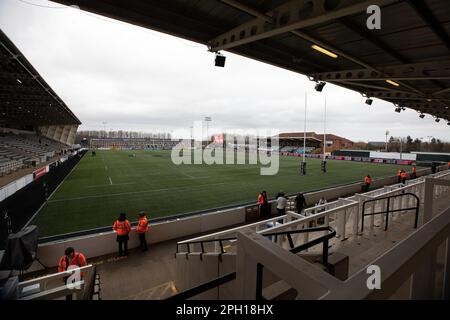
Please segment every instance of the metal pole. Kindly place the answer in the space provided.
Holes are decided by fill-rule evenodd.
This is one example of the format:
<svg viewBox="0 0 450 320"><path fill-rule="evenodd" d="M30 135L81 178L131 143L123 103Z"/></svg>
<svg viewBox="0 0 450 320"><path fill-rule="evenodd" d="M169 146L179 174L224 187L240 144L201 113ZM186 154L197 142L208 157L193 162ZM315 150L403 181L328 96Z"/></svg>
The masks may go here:
<svg viewBox="0 0 450 320"><path fill-rule="evenodd" d="M400 160L402 160L402 148L403 138L398 139L400 140Z"/></svg>
<svg viewBox="0 0 450 320"><path fill-rule="evenodd" d="M388 152L388 138L389 132L390 131L386 130L385 135L386 135L385 142L385 152Z"/></svg>
<svg viewBox="0 0 450 320"><path fill-rule="evenodd" d="M324 137L323 154L323 160L325 163L326 157L326 116L327 100L325 96L324 114Z"/></svg>
<svg viewBox="0 0 450 320"><path fill-rule="evenodd" d="M306 144L306 123L307 105L307 92L305 92L305 104L304 125L304 141L303 158L303 163L305 163Z"/></svg>

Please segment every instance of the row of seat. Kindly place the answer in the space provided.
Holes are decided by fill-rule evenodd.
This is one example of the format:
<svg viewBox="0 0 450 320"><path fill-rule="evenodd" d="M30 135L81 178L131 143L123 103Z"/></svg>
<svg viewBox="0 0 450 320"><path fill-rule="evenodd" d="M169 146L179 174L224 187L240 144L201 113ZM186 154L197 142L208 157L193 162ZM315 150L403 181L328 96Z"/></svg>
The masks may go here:
<svg viewBox="0 0 450 320"><path fill-rule="evenodd" d="M28 134L22 134L4 133L0 135L0 175L4 175L25 167L47 161L48 159L56 154L61 154L63 149L67 149L67 146L63 144L44 137Z"/></svg>
<svg viewBox="0 0 450 320"><path fill-rule="evenodd" d="M91 139L91 148L107 148L140 149L164 149L171 148L177 145L180 141L174 141L167 139Z"/></svg>

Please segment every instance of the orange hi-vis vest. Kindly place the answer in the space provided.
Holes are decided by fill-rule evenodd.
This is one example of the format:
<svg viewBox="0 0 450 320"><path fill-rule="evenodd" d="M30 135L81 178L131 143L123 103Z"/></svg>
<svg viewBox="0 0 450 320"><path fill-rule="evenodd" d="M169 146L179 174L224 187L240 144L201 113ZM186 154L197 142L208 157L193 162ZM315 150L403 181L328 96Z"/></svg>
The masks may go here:
<svg viewBox="0 0 450 320"><path fill-rule="evenodd" d="M138 224L136 228L136 232L140 234L147 232L149 228L148 219L145 217L140 217L139 220Z"/></svg>
<svg viewBox="0 0 450 320"><path fill-rule="evenodd" d="M372 180L370 177L366 176L364 179L364 183L367 184L371 184Z"/></svg>
<svg viewBox="0 0 450 320"><path fill-rule="evenodd" d="M413 167L412 170L413 173L416 173L416 167Z"/></svg>
<svg viewBox="0 0 450 320"><path fill-rule="evenodd" d="M401 175L402 180L403 179L406 179L408 176L407 172L403 172Z"/></svg>
<svg viewBox="0 0 450 320"><path fill-rule="evenodd" d="M258 204L260 205L264 204L264 198L261 193L258 197Z"/></svg>
<svg viewBox="0 0 450 320"><path fill-rule="evenodd" d="M399 171L398 169L397 176L400 177L402 173L400 169Z"/></svg>
<svg viewBox="0 0 450 320"><path fill-rule="evenodd" d="M86 259L84 255L80 253L75 252L73 257L69 262L69 258L66 256L61 257L59 261L58 268L58 272L62 272L67 271L68 267L73 265L74 266L82 267L87 265Z"/></svg>
<svg viewBox="0 0 450 320"><path fill-rule="evenodd" d="M122 221L116 220L113 226L113 230L117 232L117 235L122 236L127 235L131 230L131 226L128 220Z"/></svg>

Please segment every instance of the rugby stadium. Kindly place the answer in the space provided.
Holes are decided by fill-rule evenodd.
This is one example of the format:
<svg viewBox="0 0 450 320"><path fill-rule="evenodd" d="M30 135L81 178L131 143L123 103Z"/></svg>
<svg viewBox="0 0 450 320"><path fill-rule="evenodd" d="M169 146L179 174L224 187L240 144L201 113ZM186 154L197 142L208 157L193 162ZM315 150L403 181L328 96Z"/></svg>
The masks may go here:
<svg viewBox="0 0 450 320"><path fill-rule="evenodd" d="M235 137L225 131L200 137L109 137L79 133L84 121L76 116L76 106L67 105L4 31L0 30L0 300L163 300L175 302L190 300L254 300L266 303L278 300L418 300L450 300L450 153L413 150L387 151L388 141L377 150L369 150L366 145L329 132L307 132L301 123L296 131L269 135ZM224 67L228 52L307 77L316 91L324 95L324 85L334 85L362 95L362 104L371 105L375 98L392 104L395 112L412 110L450 125L450 3L446 0L303 1L299 0L217 0L123 1L53 0L46 5L58 5L156 31L204 46L215 58L215 67ZM381 10L384 28L370 28L367 16ZM382 272L371 287L369 279L374 265ZM175 60L178 69L183 67L183 59ZM262 173L275 168L273 174Z"/></svg>

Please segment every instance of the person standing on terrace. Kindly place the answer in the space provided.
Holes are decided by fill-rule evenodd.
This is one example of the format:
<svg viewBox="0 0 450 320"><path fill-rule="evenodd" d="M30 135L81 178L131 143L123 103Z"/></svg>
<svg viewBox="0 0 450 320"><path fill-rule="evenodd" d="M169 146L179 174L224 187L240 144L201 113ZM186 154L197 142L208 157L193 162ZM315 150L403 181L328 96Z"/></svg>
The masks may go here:
<svg viewBox="0 0 450 320"><path fill-rule="evenodd" d="M116 241L118 242L119 250L119 256L127 256L128 254L128 248L129 234L131 230L131 226L130 222L126 219L126 214L124 213L120 213L119 218L114 222L113 229L117 234Z"/></svg>

